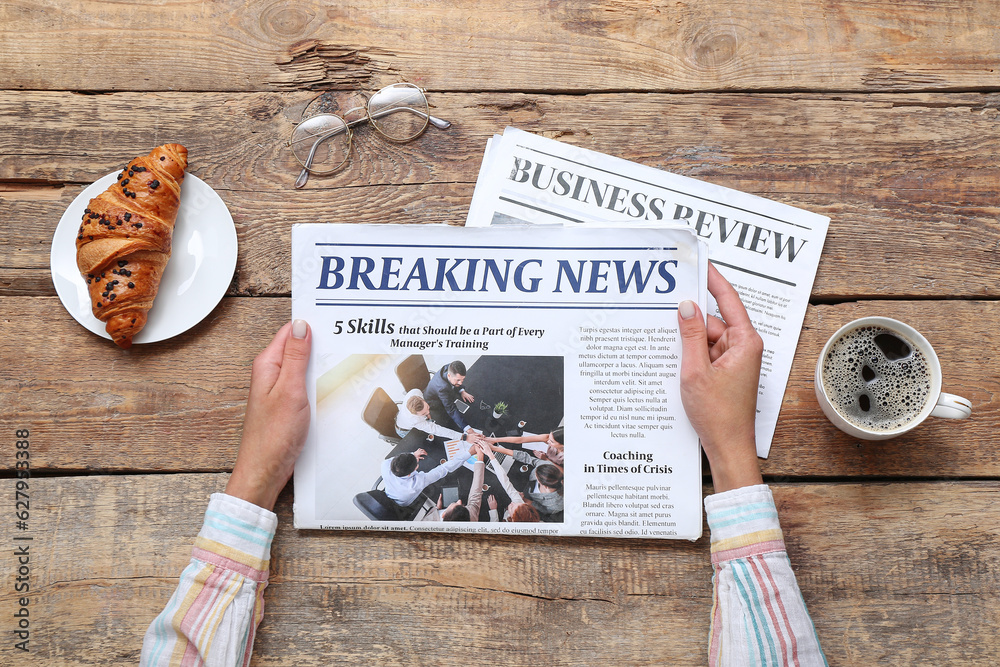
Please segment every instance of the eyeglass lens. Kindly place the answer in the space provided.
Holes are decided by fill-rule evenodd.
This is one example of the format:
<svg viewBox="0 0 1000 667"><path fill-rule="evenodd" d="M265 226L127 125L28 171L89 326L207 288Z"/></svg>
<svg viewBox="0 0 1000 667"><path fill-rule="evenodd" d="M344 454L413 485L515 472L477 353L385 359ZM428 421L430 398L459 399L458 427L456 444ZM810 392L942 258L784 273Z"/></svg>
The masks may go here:
<svg viewBox="0 0 1000 667"><path fill-rule="evenodd" d="M398 141L406 141L418 137L428 125L428 102L420 89L410 84L395 84L380 90L373 95L368 104L368 114L376 129L389 138Z"/></svg>
<svg viewBox="0 0 1000 667"><path fill-rule="evenodd" d="M351 139L349 129L341 117L330 114L322 114L305 119L297 126L292 136L291 147L296 158L303 166L315 173L321 173L335 170L347 161L350 151Z"/></svg>

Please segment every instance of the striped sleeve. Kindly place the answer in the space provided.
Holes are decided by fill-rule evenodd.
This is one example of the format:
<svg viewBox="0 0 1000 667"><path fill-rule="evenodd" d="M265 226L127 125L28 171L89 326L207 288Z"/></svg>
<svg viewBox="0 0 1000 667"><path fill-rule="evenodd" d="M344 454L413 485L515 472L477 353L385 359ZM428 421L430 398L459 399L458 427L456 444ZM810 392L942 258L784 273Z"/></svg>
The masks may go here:
<svg viewBox="0 0 1000 667"><path fill-rule="evenodd" d="M714 667L777 665L811 666L827 664L786 553L781 529L770 489L765 484L732 490L706 497L705 506L711 534L711 549L713 569L713 603L709 642L709 664Z"/></svg>
<svg viewBox="0 0 1000 667"><path fill-rule="evenodd" d="M203 526L195 542L190 563L181 575L179 585L165 608L150 625L144 638L140 662L141 666L245 666L249 664L255 631L263 615L263 593L268 581L270 547L277 525L276 514L245 501L219 492L211 496Z"/></svg>

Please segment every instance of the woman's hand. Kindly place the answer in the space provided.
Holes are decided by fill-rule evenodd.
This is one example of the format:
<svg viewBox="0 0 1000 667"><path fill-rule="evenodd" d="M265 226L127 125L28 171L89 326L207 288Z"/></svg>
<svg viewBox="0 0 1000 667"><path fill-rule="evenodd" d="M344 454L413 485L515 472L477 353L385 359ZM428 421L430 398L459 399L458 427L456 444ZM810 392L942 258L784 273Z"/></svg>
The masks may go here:
<svg viewBox="0 0 1000 667"><path fill-rule="evenodd" d="M708 287L718 303L723 320L710 315L706 326L697 305L690 301L681 302L678 311L683 350L681 365L681 397L687 415L699 436L709 461L716 492L762 483L756 455L755 434L756 406L763 344L735 290L715 268L709 265Z"/></svg>
<svg viewBox="0 0 1000 667"><path fill-rule="evenodd" d="M291 476L296 461L305 441L310 421L310 412L305 385L305 375L311 349L311 334L308 324L302 319L282 326L271 342L253 361L249 396L244 422L242 438L235 466L226 488L226 494L241 498L271 511L279 494Z"/></svg>

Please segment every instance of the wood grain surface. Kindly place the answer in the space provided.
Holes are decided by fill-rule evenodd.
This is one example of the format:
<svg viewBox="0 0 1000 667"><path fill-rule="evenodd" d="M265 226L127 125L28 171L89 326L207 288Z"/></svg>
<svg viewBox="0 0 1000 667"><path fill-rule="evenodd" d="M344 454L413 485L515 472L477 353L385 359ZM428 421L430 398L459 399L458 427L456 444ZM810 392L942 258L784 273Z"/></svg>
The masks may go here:
<svg viewBox="0 0 1000 667"><path fill-rule="evenodd" d="M467 665L470 657L493 664L703 665L712 592L707 537L694 543L665 541L523 538L423 534L300 532L291 528L291 496L286 491L277 505L280 527L272 548L271 577L265 596L267 612L258 633L253 665ZM996 648L983 641L1000 621L1000 546L995 518L1000 506L997 484L984 482L773 484L791 561L831 665L993 664ZM31 664L90 665L136 664L145 627L167 601L188 558L209 494L225 487L226 474L69 477L31 480L38 517L31 530L35 594L31 613L38 619L38 651ZM2 588L0 608L16 604L9 589ZM3 480L0 489L11 496L13 480Z"/></svg>
<svg viewBox="0 0 1000 667"><path fill-rule="evenodd" d="M761 90L908 91L994 88L1000 40L1000 10L995 3L917 1L898 6L854 0L783 0L762 4L723 0L696 2L489 0L472 3L381 2L377 0L355 0L346 5L307 0L193 2L169 0L153 4L109 3L98 0L7 0L0 8L5 59L0 60L0 79L11 89L243 91L365 86L373 89L402 78L435 90L611 91L634 90L678 91Z"/></svg>
<svg viewBox="0 0 1000 667"><path fill-rule="evenodd" d="M253 358L290 314L290 227L297 222L463 223L487 139L508 125L825 214L832 219L764 476L774 491L790 555L828 660L834 665L996 665L1000 560L1000 384L992 362L1000 343L999 66L1000 4L915 0L904 5L847 0L670 2L638 0L467 2L269 0L133 3L86 0L0 0L0 434L0 491L13 509L15 432L31 429L31 522L32 552L32 653L27 656L0 642L0 665L135 665L145 627L170 597L198 529L209 493L223 489L236 456ZM420 534L297 532L291 527L291 487L279 500L266 614L255 643L254 665L607 665L704 665L711 593L707 536L695 543ZM52 236L63 212L86 185L167 140L188 146L192 172L216 190L234 215L239 243L238 265L226 297L204 321L175 339L122 351L78 326L56 298L49 269ZM820 413L811 380L818 351L840 324L864 315L885 315L909 322L934 344L944 367L944 390L971 399L974 416L963 422L933 418L903 438L873 444L838 432ZM426 87L433 113L454 123L408 144L391 144L362 129L347 169L294 190L297 166L284 143L309 100L324 90L341 110L355 105L359 94L400 80ZM0 636L11 637L16 562L0 557ZM0 545L13 545L14 520L0 520Z"/></svg>

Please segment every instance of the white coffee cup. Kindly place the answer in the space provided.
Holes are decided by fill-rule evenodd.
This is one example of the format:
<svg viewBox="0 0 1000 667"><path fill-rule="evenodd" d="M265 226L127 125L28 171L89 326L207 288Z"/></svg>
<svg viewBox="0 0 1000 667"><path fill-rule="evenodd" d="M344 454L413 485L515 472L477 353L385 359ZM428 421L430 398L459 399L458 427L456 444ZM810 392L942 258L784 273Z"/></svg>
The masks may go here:
<svg viewBox="0 0 1000 667"><path fill-rule="evenodd" d="M868 440L882 440L892 438L910 431L931 416L955 419L965 419L971 415L971 402L967 399L941 391L942 383L942 371L940 362L930 343L917 331L905 323L886 317L864 317L845 324L826 343L817 362L814 377L815 392L822 411L837 428L855 437ZM885 428L877 427L850 416L846 410L847 394L853 393L853 386L862 387L857 392L859 396L870 390L874 393L888 385L878 386L877 382L888 381L869 366L867 359L853 361L859 368L847 368L844 361L831 360L831 376L835 374L844 382L844 393L839 401L832 397L824 382L824 363L836 344L840 344L835 353L841 356L848 354L840 340L855 331L860 331L851 339L865 340L868 329L884 329L921 354L929 388L920 409L898 419L900 423ZM880 360L871 359L872 365L884 364L887 373L892 373L893 364L907 364L907 356L892 361L887 351ZM910 353L911 363L919 364L920 358ZM858 409L864 411L870 409L870 396L868 409L862 403ZM865 367L869 373L863 375ZM835 378L827 377L828 382ZM867 379L874 374L874 379Z"/></svg>

